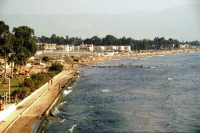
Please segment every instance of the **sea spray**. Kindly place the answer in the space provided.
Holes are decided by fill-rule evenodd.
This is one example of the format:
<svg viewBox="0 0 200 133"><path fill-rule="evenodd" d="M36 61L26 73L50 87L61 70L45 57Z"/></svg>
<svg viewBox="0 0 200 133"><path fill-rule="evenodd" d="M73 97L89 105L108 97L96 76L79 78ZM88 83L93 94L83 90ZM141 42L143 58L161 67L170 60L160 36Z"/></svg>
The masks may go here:
<svg viewBox="0 0 200 133"><path fill-rule="evenodd" d="M65 89L74 83L74 82L78 76L78 74L76 75L68 81L68 82L64 87L59 94L59 98L56 104L52 110L51 109L50 114L53 116L59 114L61 112L58 108L59 105L64 105L62 104L67 103L67 101L61 102L63 101L63 97L67 95L71 92L73 91L71 90L67 90L69 89L65 90ZM38 133L43 133L45 129L49 122L49 121L44 114L40 121L40 126L36 127L31 131L36 131L37 129ZM64 112L61 113L65 114L61 117L63 118L65 118L60 121L60 122L64 122L65 120L66 113Z"/></svg>

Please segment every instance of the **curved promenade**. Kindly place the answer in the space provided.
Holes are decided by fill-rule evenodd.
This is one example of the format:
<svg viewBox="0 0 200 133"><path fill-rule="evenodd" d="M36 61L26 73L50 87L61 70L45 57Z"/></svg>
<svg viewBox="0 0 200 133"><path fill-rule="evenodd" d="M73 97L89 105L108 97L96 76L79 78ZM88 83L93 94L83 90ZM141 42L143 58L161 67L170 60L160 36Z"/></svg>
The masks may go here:
<svg viewBox="0 0 200 133"><path fill-rule="evenodd" d="M44 84L44 85L29 96L19 103L17 109L14 104L12 105L6 110L2 113L9 115L1 121L0 124L0 132L3 133L30 133L32 129L31 130L31 126L33 129L35 123L40 119L46 110L53 102L56 98L61 89L61 86L63 86L75 75L76 71L74 70L70 70L69 72L65 71L61 72L61 73L54 77L53 83L52 85L48 85L48 83Z"/></svg>

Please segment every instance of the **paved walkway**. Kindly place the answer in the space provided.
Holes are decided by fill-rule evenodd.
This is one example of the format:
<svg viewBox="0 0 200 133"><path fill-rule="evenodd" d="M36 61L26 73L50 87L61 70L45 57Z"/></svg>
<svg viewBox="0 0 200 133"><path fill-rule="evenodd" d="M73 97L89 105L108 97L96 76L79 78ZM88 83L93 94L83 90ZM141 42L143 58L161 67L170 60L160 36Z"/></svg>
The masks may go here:
<svg viewBox="0 0 200 133"><path fill-rule="evenodd" d="M16 108L15 104L10 104L8 105L6 110L2 111L0 111L0 133L9 132L11 131L8 131L10 127L15 126L15 122L22 116L27 116L34 115L37 117L31 117L32 121L37 121L38 119L38 114L32 114L28 112L27 112L33 104L37 103L38 100L42 100L43 96L44 98L46 94L47 96L47 92L54 91L56 92L54 93L59 93L59 88L61 84L61 80L63 79L62 84L67 80L72 77L74 75L72 75L66 79L67 72L65 71L56 76L54 78L52 86L47 83L45 84L40 88L36 90L36 91L19 103L17 107ZM35 111L38 112L39 112L40 109L39 109ZM21 126L27 126L22 124ZM24 118L27 119L27 117ZM52 99L51 96L50 98ZM18 130L17 132L19 132ZM20 123L19 124L20 126Z"/></svg>

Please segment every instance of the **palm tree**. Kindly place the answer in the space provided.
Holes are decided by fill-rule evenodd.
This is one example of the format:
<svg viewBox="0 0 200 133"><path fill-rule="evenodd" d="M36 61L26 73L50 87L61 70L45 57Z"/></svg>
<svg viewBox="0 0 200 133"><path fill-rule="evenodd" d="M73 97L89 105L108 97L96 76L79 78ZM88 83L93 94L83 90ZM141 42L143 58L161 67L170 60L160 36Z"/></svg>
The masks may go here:
<svg viewBox="0 0 200 133"><path fill-rule="evenodd" d="M8 62L11 63L11 79L13 76L13 63L16 62L16 58L15 54L11 54L8 58Z"/></svg>
<svg viewBox="0 0 200 133"><path fill-rule="evenodd" d="M0 52L1 56L5 57L4 58L5 66L4 79L3 83L6 83L6 71L7 65L6 67L7 61L7 54L8 56L11 52L12 54L12 46L13 48L12 42L13 36L10 32L9 30L9 26L7 25L2 21L0 21Z"/></svg>

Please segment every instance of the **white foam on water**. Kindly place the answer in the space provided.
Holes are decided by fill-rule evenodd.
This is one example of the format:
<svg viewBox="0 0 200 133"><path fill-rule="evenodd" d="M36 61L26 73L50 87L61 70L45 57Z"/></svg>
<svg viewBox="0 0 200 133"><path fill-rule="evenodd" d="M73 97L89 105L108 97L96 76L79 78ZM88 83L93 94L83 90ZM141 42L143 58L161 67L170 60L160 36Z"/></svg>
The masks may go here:
<svg viewBox="0 0 200 133"><path fill-rule="evenodd" d="M111 90L107 89L103 90L101 91L103 92L111 92Z"/></svg>
<svg viewBox="0 0 200 133"><path fill-rule="evenodd" d="M51 113L54 115L61 113L60 112L56 106L54 112Z"/></svg>
<svg viewBox="0 0 200 133"><path fill-rule="evenodd" d="M66 120L64 119L61 121L59 122L64 122Z"/></svg>
<svg viewBox="0 0 200 133"><path fill-rule="evenodd" d="M64 104L68 102L66 101L59 103L59 106Z"/></svg>
<svg viewBox="0 0 200 133"><path fill-rule="evenodd" d="M76 124L72 126L73 127L68 130L72 133L73 133L73 131L76 126Z"/></svg>
<svg viewBox="0 0 200 133"><path fill-rule="evenodd" d="M68 89L72 89L72 87L68 87Z"/></svg>
<svg viewBox="0 0 200 133"><path fill-rule="evenodd" d="M142 60L147 60L149 58L139 58Z"/></svg>
<svg viewBox="0 0 200 133"><path fill-rule="evenodd" d="M174 79L169 77L168 80L172 80Z"/></svg>
<svg viewBox="0 0 200 133"><path fill-rule="evenodd" d="M64 95L67 95L71 92L73 91L71 90L64 90L63 94L64 92Z"/></svg>

